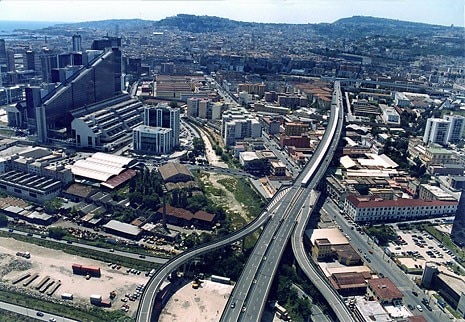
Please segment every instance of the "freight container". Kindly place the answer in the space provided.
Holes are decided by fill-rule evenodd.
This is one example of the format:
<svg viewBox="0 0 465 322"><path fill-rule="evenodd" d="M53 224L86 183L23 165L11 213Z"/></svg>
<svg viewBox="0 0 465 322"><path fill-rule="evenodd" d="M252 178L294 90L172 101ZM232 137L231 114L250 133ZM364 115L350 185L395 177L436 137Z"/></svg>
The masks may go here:
<svg viewBox="0 0 465 322"><path fill-rule="evenodd" d="M73 294L71 293L62 293L61 298L67 300L73 300Z"/></svg>

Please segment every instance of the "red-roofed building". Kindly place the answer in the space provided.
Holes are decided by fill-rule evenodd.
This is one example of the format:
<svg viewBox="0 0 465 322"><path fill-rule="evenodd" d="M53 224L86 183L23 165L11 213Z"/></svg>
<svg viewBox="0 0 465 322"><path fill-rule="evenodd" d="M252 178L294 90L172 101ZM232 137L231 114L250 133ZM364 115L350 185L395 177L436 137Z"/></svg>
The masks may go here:
<svg viewBox="0 0 465 322"><path fill-rule="evenodd" d="M367 285L366 281L362 273L352 272L348 272L346 273L334 273L329 279L329 281L336 291L343 296L348 296L363 295L366 293Z"/></svg>
<svg viewBox="0 0 465 322"><path fill-rule="evenodd" d="M458 201L423 200L417 199L400 199L394 200L374 199L370 197L365 197L353 195L349 195L345 200L344 207L344 211L356 222L362 222L362 223L394 220L398 221L432 217L436 217L449 215L453 215L457 212Z"/></svg>
<svg viewBox="0 0 465 322"><path fill-rule="evenodd" d="M101 184L101 185L110 189L113 189L128 181L135 176L136 176L137 172L136 171L132 169L128 169L120 174L109 179Z"/></svg>
<svg viewBox="0 0 465 322"><path fill-rule="evenodd" d="M401 291L394 285L390 279L386 278L380 278L368 280L368 289L369 295L373 295L381 304L386 304L401 305L402 303L403 295Z"/></svg>
<svg viewBox="0 0 465 322"><path fill-rule="evenodd" d="M180 208L173 207L167 204L166 209L166 216L168 222L175 225L183 226L188 225L186 226L195 225L196 227L209 228L209 229L214 225L215 221L216 215L203 211L197 211L194 215L191 211ZM157 211L160 216L162 216L164 210L162 206Z"/></svg>

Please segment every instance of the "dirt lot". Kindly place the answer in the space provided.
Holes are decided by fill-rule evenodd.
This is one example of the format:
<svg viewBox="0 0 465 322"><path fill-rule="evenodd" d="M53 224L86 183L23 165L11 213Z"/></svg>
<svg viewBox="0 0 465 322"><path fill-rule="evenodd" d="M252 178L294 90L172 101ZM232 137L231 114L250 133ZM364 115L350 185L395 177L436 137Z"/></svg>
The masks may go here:
<svg viewBox="0 0 465 322"><path fill-rule="evenodd" d="M61 251L53 250L39 246L18 241L11 238L0 238L0 281L11 285L15 279L29 273L33 274L38 273L40 276L27 287L28 292L33 291L42 294L34 288L45 276L49 276L53 281L61 281L61 285L52 296L56 298L60 298L62 293L72 293L74 296L74 302L81 304L88 304L90 295L96 294L101 295L104 300L109 298L110 291L116 291L116 297L113 303L112 309L119 309L123 303L119 300L127 293L133 294L137 285L146 283L149 279L142 274L136 275L126 272L126 267L121 267L119 270L110 268L106 263L68 254ZM102 276L99 278L91 278L87 281L84 276L77 275L73 275L71 267L73 263L100 267ZM28 251L31 255L31 259L26 259L16 256L16 251ZM137 309L138 302L129 302L130 314ZM22 283L18 283L17 286L23 287ZM42 296L47 297L44 293Z"/></svg>
<svg viewBox="0 0 465 322"><path fill-rule="evenodd" d="M175 322L188 321L192 322L203 321L208 321L212 322L219 321L223 310L232 291L233 286L212 282L207 280L202 283L201 287L197 289L193 289L190 283L183 287L171 297L165 306L159 319L160 322Z"/></svg>
<svg viewBox="0 0 465 322"><path fill-rule="evenodd" d="M213 187L222 191L224 195L218 196L213 197L217 203L222 205L226 207L230 212L236 212L242 217L246 220L250 220L248 219L246 214L248 214L241 203L237 201L234 195L231 191L227 190L224 185L218 182L219 180L226 179L231 179L231 176L220 174L213 173L209 173L208 179L202 178L205 185L211 184Z"/></svg>

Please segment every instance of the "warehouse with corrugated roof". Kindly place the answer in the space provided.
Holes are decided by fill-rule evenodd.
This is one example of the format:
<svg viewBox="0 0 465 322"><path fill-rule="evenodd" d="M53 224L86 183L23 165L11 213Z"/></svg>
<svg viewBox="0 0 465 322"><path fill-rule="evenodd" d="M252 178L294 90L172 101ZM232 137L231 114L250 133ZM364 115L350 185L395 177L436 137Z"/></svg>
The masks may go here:
<svg viewBox="0 0 465 322"><path fill-rule="evenodd" d="M134 159L126 157L98 152L88 158L83 160L78 160L71 166L71 170L75 177L76 181L84 181L97 182L102 186L113 189L129 180L136 175L136 171L128 168L137 162Z"/></svg>

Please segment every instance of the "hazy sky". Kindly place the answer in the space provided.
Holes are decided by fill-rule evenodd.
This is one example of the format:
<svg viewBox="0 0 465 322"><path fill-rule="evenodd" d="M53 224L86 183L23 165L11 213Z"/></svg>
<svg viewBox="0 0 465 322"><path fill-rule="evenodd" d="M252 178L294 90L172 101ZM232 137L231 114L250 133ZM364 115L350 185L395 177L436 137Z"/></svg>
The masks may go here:
<svg viewBox="0 0 465 322"><path fill-rule="evenodd" d="M435 24L463 26L465 13L464 0L221 0L199 1L195 0L187 1L130 0L122 1L103 0L98 1L86 0L56 0L50 1L34 0L30 1L22 0L0 0L0 20L41 21L55 21L66 22L89 21L109 19L136 18L151 20L157 20L180 13L217 16L242 21L268 22L307 23L332 22L340 18L356 15L372 16Z"/></svg>

